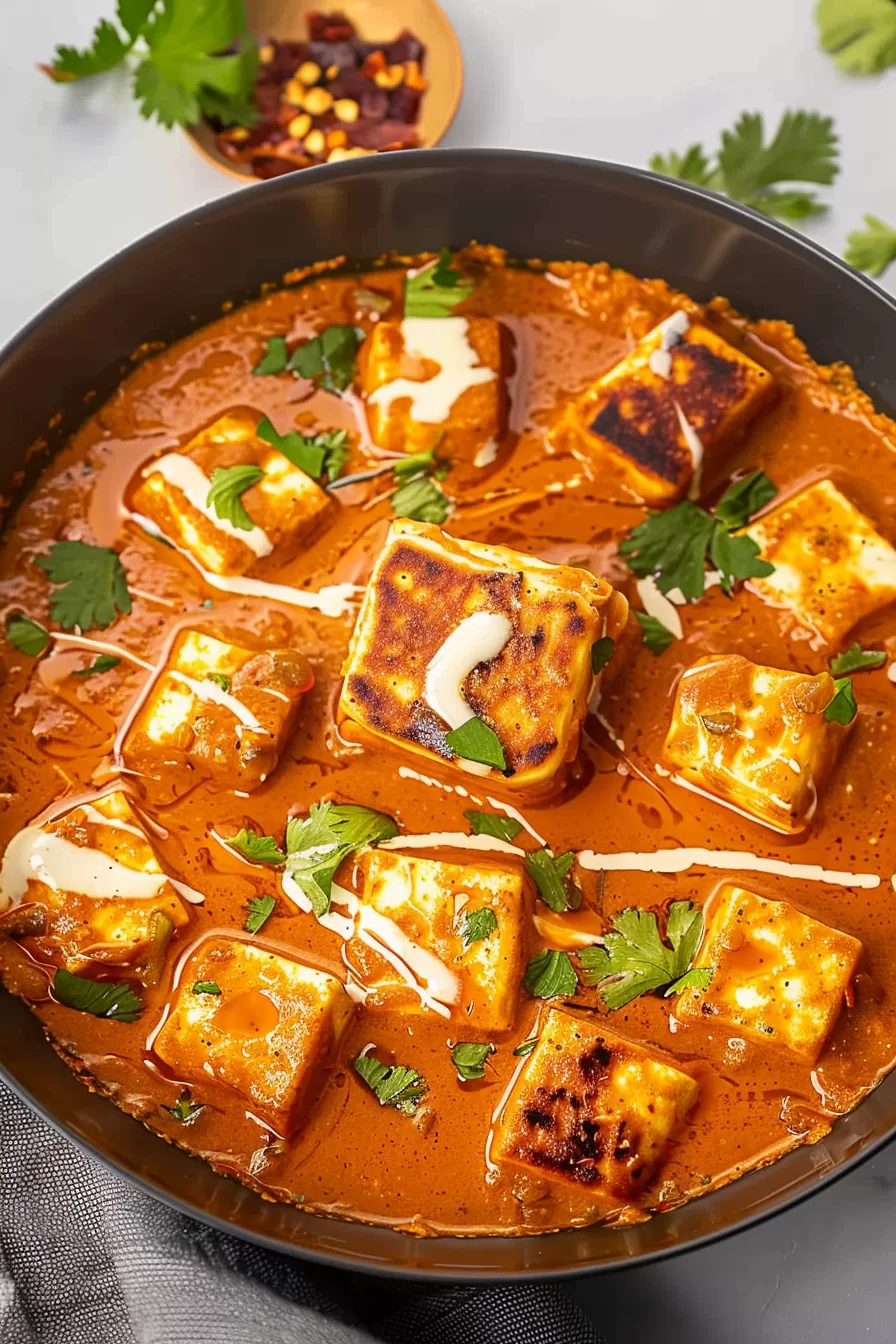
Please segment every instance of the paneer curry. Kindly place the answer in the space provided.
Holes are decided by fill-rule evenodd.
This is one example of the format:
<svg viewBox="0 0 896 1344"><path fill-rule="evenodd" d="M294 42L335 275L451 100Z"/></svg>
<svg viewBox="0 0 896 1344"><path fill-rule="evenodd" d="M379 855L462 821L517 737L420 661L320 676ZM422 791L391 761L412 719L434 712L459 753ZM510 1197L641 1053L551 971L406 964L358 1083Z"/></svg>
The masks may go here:
<svg viewBox="0 0 896 1344"><path fill-rule="evenodd" d="M84 1081L162 1136L271 1199L425 1235L524 1234L661 1213L826 1134L896 1063L896 871L891 724L896 722L896 433L842 366L820 368L791 329L599 264L517 262L474 244L456 253L312 267L168 348L142 350L128 376L52 460L9 519L0 558L4 629L0 975L34 1009L53 1047Z"/></svg>

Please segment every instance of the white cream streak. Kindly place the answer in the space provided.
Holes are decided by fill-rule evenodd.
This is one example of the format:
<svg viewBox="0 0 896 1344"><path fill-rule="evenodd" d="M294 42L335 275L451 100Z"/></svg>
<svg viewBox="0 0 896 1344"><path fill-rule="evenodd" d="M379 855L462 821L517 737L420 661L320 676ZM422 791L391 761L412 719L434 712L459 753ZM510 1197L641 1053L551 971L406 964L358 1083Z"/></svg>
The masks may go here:
<svg viewBox="0 0 896 1344"><path fill-rule="evenodd" d="M583 868L595 871L630 871L669 874L681 873L692 867L700 867L757 872L805 881L816 881L836 886L875 889L881 884L879 875L829 870L815 864L800 864L757 856L745 851L710 850L703 848L679 848L645 852L603 854L588 850L578 854L578 861Z"/></svg>
<svg viewBox="0 0 896 1344"><path fill-rule="evenodd" d="M145 873L128 868L100 850L77 845L63 837L36 827L27 827L16 835L7 847L0 872L3 905L18 904L27 891L29 880L39 881L55 891L67 891L95 899L133 898L142 899L154 897L169 880L164 873Z"/></svg>
<svg viewBox="0 0 896 1344"><path fill-rule="evenodd" d="M429 360L439 365L439 372L432 378L423 381L399 378L383 385L368 396L368 402L382 406L386 413L394 401L404 397L411 400L411 419L419 423L442 423L446 421L457 398L470 388L496 379L496 372L480 364L478 355L468 340L468 319L461 317L441 318L406 318L401 324L405 352L412 357Z"/></svg>

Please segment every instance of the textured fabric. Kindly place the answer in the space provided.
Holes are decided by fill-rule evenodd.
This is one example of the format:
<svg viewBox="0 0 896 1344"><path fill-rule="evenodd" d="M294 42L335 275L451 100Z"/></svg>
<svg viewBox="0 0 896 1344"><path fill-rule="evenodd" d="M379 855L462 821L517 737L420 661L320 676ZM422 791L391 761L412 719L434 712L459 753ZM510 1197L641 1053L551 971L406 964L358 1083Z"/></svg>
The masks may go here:
<svg viewBox="0 0 896 1344"><path fill-rule="evenodd" d="M0 1344L368 1344L371 1339L407 1344L598 1344L594 1329L562 1290L545 1285L482 1288L429 1288L319 1269L221 1234L167 1208L119 1178L52 1131L0 1084Z"/></svg>

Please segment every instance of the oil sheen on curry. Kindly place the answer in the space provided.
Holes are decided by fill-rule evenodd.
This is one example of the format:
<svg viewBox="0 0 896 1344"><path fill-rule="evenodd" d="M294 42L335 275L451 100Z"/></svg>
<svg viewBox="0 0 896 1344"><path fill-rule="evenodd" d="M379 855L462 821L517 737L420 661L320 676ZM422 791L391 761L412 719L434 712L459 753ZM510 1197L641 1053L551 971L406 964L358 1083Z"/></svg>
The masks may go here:
<svg viewBox="0 0 896 1344"><path fill-rule="evenodd" d="M597 264L509 264L497 250L471 246L456 254L388 260L367 272L319 266L162 351L149 352L50 465L11 521L0 558L5 644L0 970L7 988L30 1002L54 1047L84 1081L160 1134L270 1198L420 1234L523 1234L660 1213L825 1134L896 1062L892 735L896 700L896 427L876 413L845 367L819 368L791 330Z"/></svg>

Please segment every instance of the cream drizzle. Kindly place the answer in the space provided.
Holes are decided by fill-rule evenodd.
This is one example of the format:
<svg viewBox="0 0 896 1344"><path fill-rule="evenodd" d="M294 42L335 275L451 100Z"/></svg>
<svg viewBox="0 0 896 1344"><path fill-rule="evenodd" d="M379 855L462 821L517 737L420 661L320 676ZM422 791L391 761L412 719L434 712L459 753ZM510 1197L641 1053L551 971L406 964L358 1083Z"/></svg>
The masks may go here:
<svg viewBox="0 0 896 1344"><path fill-rule="evenodd" d="M475 717L475 712L463 697L460 687L475 668L497 657L512 637L513 627L508 618L501 613L478 611L464 618L446 638L427 666L423 697L432 710L454 730Z"/></svg>
<svg viewBox="0 0 896 1344"><path fill-rule="evenodd" d="M461 832L437 832L417 835L401 835L378 842L377 849L405 849L449 847L474 850L484 852L500 852L517 857L526 853L523 849L495 837L484 835L471 835Z"/></svg>
<svg viewBox="0 0 896 1344"><path fill-rule="evenodd" d="M168 669L167 676L171 679L186 685L196 698L207 703L213 703L230 711L242 725L254 732L264 734L266 731L243 703L235 696L224 690L212 680L197 680L176 669Z"/></svg>
<svg viewBox="0 0 896 1344"><path fill-rule="evenodd" d="M94 899L144 899L154 897L169 880L164 873L153 874L132 870L99 850L77 845L61 836L33 826L20 831L7 846L0 871L0 886L5 906L18 904L26 893L30 879L38 881L55 891L71 892Z"/></svg>
<svg viewBox="0 0 896 1344"><path fill-rule="evenodd" d="M473 387L496 379L496 371L480 365L478 354L468 340L469 323L463 316L442 318L405 318L401 324L405 352L412 357L437 363L440 367L437 375L424 381L399 378L383 385L367 396L368 403L379 405L387 413L393 402L401 398L409 398L411 403L410 416L417 423L442 423L448 419L452 406L463 393Z"/></svg>
<svg viewBox="0 0 896 1344"><path fill-rule="evenodd" d="M588 850L577 855L581 867L594 871L631 871L670 874L681 873L692 867L705 867L757 872L805 881L815 881L837 886L875 890L882 881L878 875L829 870L814 864L799 864L757 856L748 852L685 847L647 852L603 854Z"/></svg>
<svg viewBox="0 0 896 1344"><path fill-rule="evenodd" d="M96 652L121 658L147 671L153 671L153 665L132 652L119 645L87 638L83 636L57 632L49 632L51 640L55 643L66 644Z"/></svg>
<svg viewBox="0 0 896 1344"><path fill-rule="evenodd" d="M676 608L667 596L661 593L653 577L646 577L636 581L637 592L646 613L657 620L678 640L682 639L683 633L681 619Z"/></svg>
<svg viewBox="0 0 896 1344"><path fill-rule="evenodd" d="M243 543L260 559L268 555L274 550L273 544L263 529L255 525L249 530L239 529L227 519L219 517L207 501L212 482L192 459L180 453L168 453L152 462L140 474L145 478L157 473L182 492L194 509L203 515L220 532Z"/></svg>

